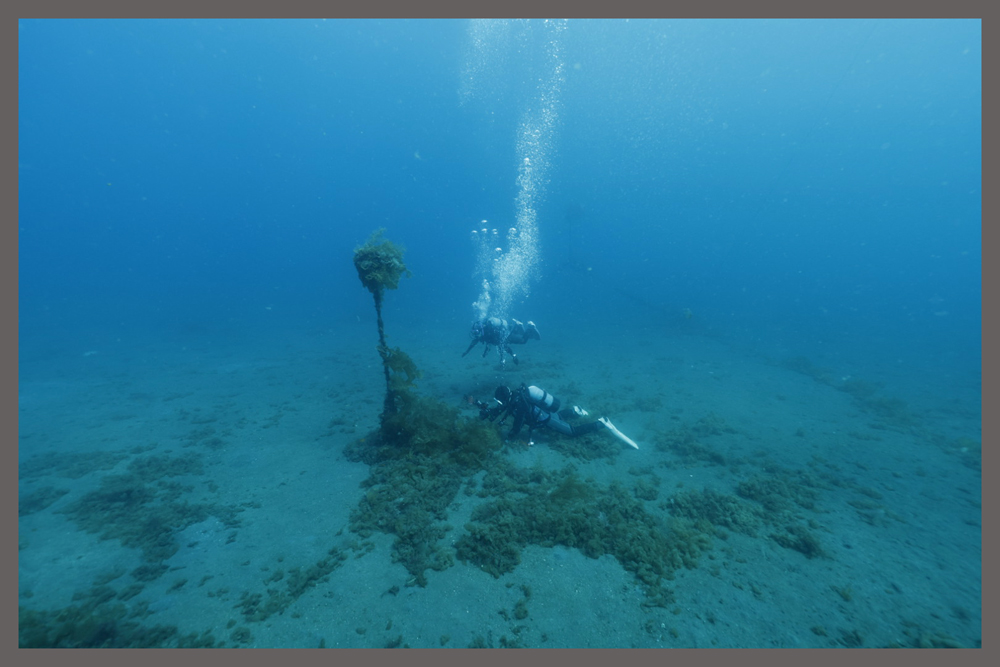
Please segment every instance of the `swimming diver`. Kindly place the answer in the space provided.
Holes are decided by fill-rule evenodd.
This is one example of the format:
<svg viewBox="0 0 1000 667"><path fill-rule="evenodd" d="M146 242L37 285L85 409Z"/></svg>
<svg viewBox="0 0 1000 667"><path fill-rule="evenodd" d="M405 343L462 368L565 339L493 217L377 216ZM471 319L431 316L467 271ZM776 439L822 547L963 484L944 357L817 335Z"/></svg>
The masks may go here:
<svg viewBox="0 0 1000 667"><path fill-rule="evenodd" d="M509 324L507 320L496 317L489 317L477 321L473 323L470 333L472 340L462 356L466 356L478 343L484 343L485 347L482 356L486 357L493 345L497 347L501 365L505 365L505 353L510 355L516 365L520 362L510 347L510 344L524 344L531 339L540 340L540 335L535 324L531 321L524 323L512 318L513 326Z"/></svg>

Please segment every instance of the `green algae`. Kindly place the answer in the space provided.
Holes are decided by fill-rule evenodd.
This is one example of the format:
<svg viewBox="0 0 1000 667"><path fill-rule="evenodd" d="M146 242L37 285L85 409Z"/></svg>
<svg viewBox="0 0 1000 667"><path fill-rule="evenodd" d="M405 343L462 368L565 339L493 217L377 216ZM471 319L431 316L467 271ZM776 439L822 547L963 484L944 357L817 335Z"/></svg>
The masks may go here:
<svg viewBox="0 0 1000 667"><path fill-rule="evenodd" d="M764 512L749 503L745 502L734 496L707 489L702 491L690 491L678 493L671 497L668 503L661 505L675 515L694 520L706 520L715 526L719 526L754 537L765 519Z"/></svg>
<svg viewBox="0 0 1000 667"><path fill-rule="evenodd" d="M29 480L46 476L56 476L73 479L78 479L98 471L110 470L132 455L146 451L148 447L138 447L128 450L69 452L47 452L35 455L20 461L18 466L19 480Z"/></svg>
<svg viewBox="0 0 1000 667"><path fill-rule="evenodd" d="M106 475L97 489L85 494L59 511L74 521L81 530L98 535L103 540L117 539L123 546L140 550L145 564L133 571L133 576L139 581L149 581L160 577L167 569L163 562L175 554L180 548L176 535L185 528L215 515L229 527L240 525L236 515L242 509L224 505L188 502L181 499L194 488L165 478L202 475L203 467L200 455L190 454L182 457L150 456L136 458L129 466L127 473Z"/></svg>
<svg viewBox="0 0 1000 667"><path fill-rule="evenodd" d="M351 529L365 539L375 530L394 535L393 560L403 564L421 586L426 585L426 569L442 570L454 563L451 553L438 544L450 529L445 522L448 508L470 476L487 466L503 446L494 430L480 420L462 417L457 410L436 400L406 391L397 411L384 419L380 430L348 447L344 453L350 460L363 461L372 466L369 477L361 484L367 491L351 514Z"/></svg>
<svg viewBox="0 0 1000 667"><path fill-rule="evenodd" d="M235 607L239 609L248 622L261 622L276 614L283 614L287 608L309 590L321 583L328 581L331 573L341 566L347 557L339 548L331 548L323 557L307 568L294 567L280 577L272 576L263 581L266 594L244 591ZM283 580L286 584L281 588L272 588L267 585Z"/></svg>
<svg viewBox="0 0 1000 667"><path fill-rule="evenodd" d="M654 440L654 445L657 450L671 453L677 457L683 466L692 466L704 463L711 465L726 465L728 459L714 447L704 443L706 439L715 436L738 432L728 425L725 420L711 412L695 422L657 433Z"/></svg>
<svg viewBox="0 0 1000 667"><path fill-rule="evenodd" d="M52 486L45 486L23 496L19 497L18 506L18 515L21 517L41 511L47 508L63 496L70 492L66 489L58 489Z"/></svg>
<svg viewBox="0 0 1000 667"><path fill-rule="evenodd" d="M829 555L824 549L817 535L802 524L791 524L784 527L784 532L771 533L770 537L782 547L798 551L808 558L826 557Z"/></svg>
<svg viewBox="0 0 1000 667"><path fill-rule="evenodd" d="M817 503L821 482L810 473L803 471L791 471L775 467L768 476L758 475L738 483L736 491L740 497L758 503L761 508L760 517L766 523L777 528L777 532L771 532L769 537L782 547L798 551L808 558L829 557L829 553L824 548L815 530L818 526L815 521L802 522L795 513L798 508L814 511L818 510Z"/></svg>
<svg viewBox="0 0 1000 667"><path fill-rule="evenodd" d="M795 506L811 510L815 509L818 492L816 488L818 482L807 474L802 472L795 473L777 468L768 475L756 475L739 483L736 490L739 496L760 503L767 512L775 514L792 510Z"/></svg>
<svg viewBox="0 0 1000 667"><path fill-rule="evenodd" d="M415 384L421 373L412 358L398 347L390 348L386 345L381 309L383 289L396 289L401 277L409 273L402 261L403 249L381 238L382 230L377 230L365 245L355 249L354 262L362 283L373 295L378 323L379 347L386 384L386 394L378 430L346 446L345 455L349 460L366 462L372 469L363 486L367 491L351 514L350 525L352 530L365 538L378 531L394 535L393 560L402 563L413 576L411 582L425 586L427 569L442 570L453 564L453 555L439 544L450 528L445 522L448 506L454 501L466 478L483 468L502 446L495 430L478 420L461 416L457 409L416 391Z"/></svg>
<svg viewBox="0 0 1000 667"><path fill-rule="evenodd" d="M408 357L400 361L402 353L398 348L392 350L387 346L382 315L382 306L384 289L397 289L400 277L411 275L402 260L404 249L381 237L385 229L380 229L373 233L367 243L354 249L354 264L363 285L372 294L377 317L377 326L379 342L377 349L383 362L384 375L386 382L386 394L383 411L383 417L390 414L396 410L396 398L392 375L396 366L395 374L398 378L401 363L403 371L416 370Z"/></svg>
<svg viewBox="0 0 1000 667"><path fill-rule="evenodd" d="M693 522L674 517L662 518L649 513L621 483L602 485L591 479L581 480L571 466L557 472L532 471L535 481L520 482L516 493L504 493L476 508L456 545L457 557L497 577L514 570L520 561L520 552L529 544L549 547L560 545L577 549L590 558L611 554L640 581L650 598L664 604L670 593L661 589L664 581L672 578L675 570L684 567L696 567L699 554L710 547L712 527L706 522Z"/></svg>
<svg viewBox="0 0 1000 667"><path fill-rule="evenodd" d="M411 275L402 259L405 249L383 238L384 229L380 228L371 235L364 245L354 248L354 264L362 283L373 295L380 294L386 289L397 289L401 277Z"/></svg>
<svg viewBox="0 0 1000 667"><path fill-rule="evenodd" d="M610 463L614 462L623 450L621 442L615 438L610 436L602 431L575 437L569 437L553 434L546 441L546 446L553 450L567 457L588 461L599 459L605 459Z"/></svg>
<svg viewBox="0 0 1000 667"><path fill-rule="evenodd" d="M210 632L183 634L173 625L145 625L138 620L146 613L144 604L130 609L121 602L121 596L108 586L95 585L91 589L74 594L74 604L54 610L34 610L19 606L18 641L19 648L210 648L219 646Z"/></svg>

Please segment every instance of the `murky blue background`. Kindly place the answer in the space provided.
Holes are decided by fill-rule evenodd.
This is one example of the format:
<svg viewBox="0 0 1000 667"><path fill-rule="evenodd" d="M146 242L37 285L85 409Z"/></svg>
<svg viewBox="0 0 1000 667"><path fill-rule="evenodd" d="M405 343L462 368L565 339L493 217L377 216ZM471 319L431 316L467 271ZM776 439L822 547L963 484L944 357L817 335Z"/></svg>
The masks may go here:
<svg viewBox="0 0 1000 667"><path fill-rule="evenodd" d="M414 275L396 305L407 317L456 322L463 340L478 287L469 232L484 218L504 229L513 223L517 160L514 139L523 112L534 103L543 31L529 22L511 22L505 43L479 45L492 60L473 99L460 103L461 75L470 58L469 23L462 21L20 21L19 28L20 341L159 335L225 327L302 327L368 312L368 296L357 284L349 253L378 226L407 248ZM561 38L565 71L546 191L537 211L541 262L522 319L612 321L668 327L687 307L707 330L808 352L820 344L856 357L897 355L910 365L946 355L950 366L977 372L980 352L981 38L979 21L570 21Z"/></svg>

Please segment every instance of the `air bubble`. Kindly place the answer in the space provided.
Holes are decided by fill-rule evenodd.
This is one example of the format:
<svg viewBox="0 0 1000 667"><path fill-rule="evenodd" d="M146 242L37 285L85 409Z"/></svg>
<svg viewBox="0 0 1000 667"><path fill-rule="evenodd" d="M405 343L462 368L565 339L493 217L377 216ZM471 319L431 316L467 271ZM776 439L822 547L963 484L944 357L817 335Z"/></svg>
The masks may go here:
<svg viewBox="0 0 1000 667"><path fill-rule="evenodd" d="M520 157L516 183L518 191L515 198L514 225L507 228L502 240L498 229L489 227L486 218L480 221L481 232L475 238L478 255L477 272L492 277L488 285L484 283L477 311L504 316L516 300L527 296L534 268L539 260L537 244L537 206L545 192L550 165L548 153L558 124L560 95L564 76L561 35L566 26L565 20L547 20L534 24L545 35L541 53L545 58L537 62L538 88L535 96L524 109L516 131L514 161ZM530 23L493 20L475 20L470 23L469 36L471 46L463 69L462 102L481 95L485 100L495 89L490 87L505 59L504 49L515 42L513 31L521 36L522 27Z"/></svg>

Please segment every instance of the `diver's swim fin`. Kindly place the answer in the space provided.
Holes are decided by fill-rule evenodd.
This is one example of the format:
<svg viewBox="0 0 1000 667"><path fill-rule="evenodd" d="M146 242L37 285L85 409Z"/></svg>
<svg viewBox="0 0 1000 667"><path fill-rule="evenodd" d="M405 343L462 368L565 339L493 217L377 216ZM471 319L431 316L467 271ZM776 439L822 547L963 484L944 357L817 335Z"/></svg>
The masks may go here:
<svg viewBox="0 0 1000 667"><path fill-rule="evenodd" d="M601 423L602 423L618 438L635 449L639 449L638 445L620 431L605 417L598 418Z"/></svg>

